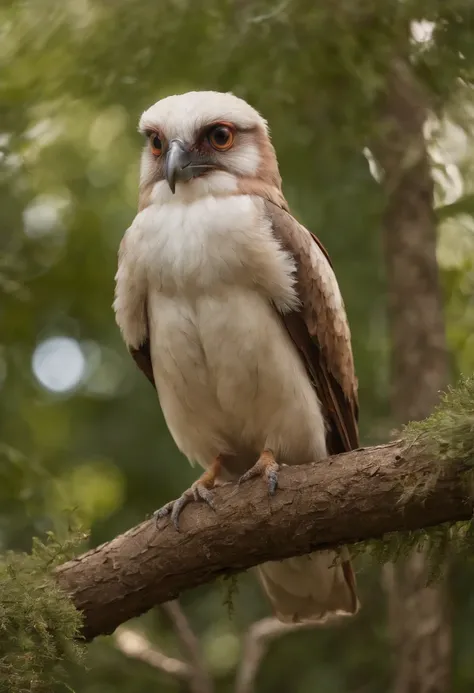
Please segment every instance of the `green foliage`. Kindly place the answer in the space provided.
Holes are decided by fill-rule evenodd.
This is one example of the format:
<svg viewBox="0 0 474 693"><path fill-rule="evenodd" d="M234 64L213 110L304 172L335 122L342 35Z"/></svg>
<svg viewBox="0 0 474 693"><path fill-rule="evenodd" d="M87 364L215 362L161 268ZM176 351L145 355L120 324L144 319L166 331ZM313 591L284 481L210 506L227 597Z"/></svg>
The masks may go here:
<svg viewBox="0 0 474 693"><path fill-rule="evenodd" d="M404 427L402 433L405 443L403 454L404 471L412 464L412 472L400 492L400 502L415 493L427 494L442 474L451 473L455 462L457 473L466 473L466 482L471 489L474 467L474 377L461 378L457 387L449 387L430 417L418 422L412 422ZM405 532L388 533L381 539L373 539L356 545L351 549L354 556L366 554L380 565L407 557L414 550L423 551L428 557L431 581L437 579L444 564L446 555L461 557L465 560L471 560L474 553L474 521L448 523L433 527Z"/></svg>
<svg viewBox="0 0 474 693"><path fill-rule="evenodd" d="M449 387L447 392L441 396L440 402L431 415L423 421L409 423L403 430L403 435L407 443L407 452L411 446L416 444L417 450L433 457L440 461L447 463L452 460L463 461L470 466L474 466L474 376L463 377L456 387Z"/></svg>
<svg viewBox="0 0 474 693"><path fill-rule="evenodd" d="M238 593L239 584L238 586L239 579L239 575L237 573L222 577L220 581L224 589L224 596L223 605L227 608L227 612L230 620L235 614L235 598Z"/></svg>
<svg viewBox="0 0 474 693"><path fill-rule="evenodd" d="M31 554L7 552L0 560L0 692L5 693L49 693L53 685L64 679L66 663L79 660L82 654L81 646L74 640L80 635L81 616L66 595L58 588L52 576L52 570L55 565L71 557L84 537L72 536L63 543L58 543L50 533L45 543L35 540Z"/></svg>
<svg viewBox="0 0 474 693"><path fill-rule="evenodd" d="M457 388L449 387L447 393L443 394L439 404L429 418L422 421L409 423L403 430L406 445L403 453L409 465L412 458L414 470L413 476L414 480L413 487L409 483L404 493L410 494L416 491L428 492L441 474L452 471L452 463L456 462L456 469L460 472L464 470L470 472L467 479L471 479L474 468L474 376L462 378ZM424 465L420 464L421 460L429 460L431 464L428 473Z"/></svg>
<svg viewBox="0 0 474 693"><path fill-rule="evenodd" d="M390 562L394 563L409 556L415 551L423 552L427 559L429 571L428 580L433 582L440 578L442 568L445 564L447 556L462 556L466 559L471 557L474 546L474 527L471 522L461 522L454 524L448 523L430 528L424 528L401 533L397 532L384 535L383 539L375 539L355 545L352 552L355 556L364 554L380 567Z"/></svg>

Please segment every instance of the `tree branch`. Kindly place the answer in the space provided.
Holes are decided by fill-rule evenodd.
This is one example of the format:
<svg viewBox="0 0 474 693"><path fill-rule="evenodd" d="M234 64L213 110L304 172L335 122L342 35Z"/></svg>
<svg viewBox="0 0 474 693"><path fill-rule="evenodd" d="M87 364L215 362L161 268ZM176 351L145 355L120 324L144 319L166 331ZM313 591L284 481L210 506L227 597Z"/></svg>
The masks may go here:
<svg viewBox="0 0 474 693"><path fill-rule="evenodd" d="M192 676L190 680L190 691L193 693L213 693L213 685L204 663L199 640L193 631L187 618L178 601L174 600L162 605L162 608L168 616L173 624L174 629L181 643L183 651L187 656L186 659L192 669Z"/></svg>
<svg viewBox="0 0 474 693"><path fill-rule="evenodd" d="M255 683L259 668L271 642L280 637L293 632L304 629L313 629L318 626L327 627L329 622L331 625L346 619L336 617L330 621L319 624L312 623L296 624L283 623L274 617L268 617L255 622L251 625L244 638L240 663L236 677L235 693L253 693L255 689Z"/></svg>
<svg viewBox="0 0 474 693"><path fill-rule="evenodd" d="M214 689L212 681L200 654L198 638L192 630L186 616L177 600L163 604L161 608L170 615L175 630L185 650L189 656L189 661L185 661L168 656L162 652L143 635L125 626L119 626L113 636L117 649L127 656L145 663L170 676L187 683L190 693L212 693ZM344 617L334 617L331 621L318 624L313 623L293 624L282 623L272 616L257 621L250 626L243 639L242 654L236 673L235 693L254 693L256 680L260 666L271 642L287 634L304 629L308 630L317 627L326 627L345 620Z"/></svg>
<svg viewBox="0 0 474 693"><path fill-rule="evenodd" d="M114 634L115 645L122 653L131 658L136 659L149 665L163 672L168 675L182 680L189 681L193 673L192 667L182 660L170 657L161 652L158 648L148 641L146 637L127 627L121 625Z"/></svg>
<svg viewBox="0 0 474 693"><path fill-rule="evenodd" d="M180 641L185 655L184 659L178 659L167 655L160 650L143 635L132 629L122 626L115 631L114 636L115 645L122 653L131 658L141 661L170 676L187 683L190 693L213 693L214 687L201 655L199 642L190 625L177 599L162 605L162 610L167 614Z"/></svg>
<svg viewBox="0 0 474 693"><path fill-rule="evenodd" d="M358 450L318 463L281 469L279 491L271 499L260 479L249 481L238 494L230 493L228 487L218 488L215 493L216 514L199 504L192 504L184 510L181 523L182 531L178 532L165 520L158 530L151 519L56 569L56 579L84 616L84 635L86 639L112 632L119 624L177 596L182 591L210 581L220 575L238 572L269 560L278 560L316 550L383 536L387 532L408 530L472 517L473 504L463 473L469 468L462 458L450 460L445 474L437 474L443 467L443 461L430 459L413 444L407 453L402 442ZM432 477L430 491L415 481Z"/></svg>

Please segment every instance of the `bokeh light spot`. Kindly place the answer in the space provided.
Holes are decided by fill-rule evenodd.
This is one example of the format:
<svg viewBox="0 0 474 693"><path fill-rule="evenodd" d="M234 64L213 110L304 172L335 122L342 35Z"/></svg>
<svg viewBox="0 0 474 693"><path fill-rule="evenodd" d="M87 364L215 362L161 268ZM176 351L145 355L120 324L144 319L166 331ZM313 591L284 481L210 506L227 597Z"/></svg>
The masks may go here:
<svg viewBox="0 0 474 693"><path fill-rule="evenodd" d="M65 197L60 197L49 195L42 195L33 200L24 210L23 215L24 233L31 238L40 238L53 233L57 234L64 231L64 226L62 220L65 209L69 206L69 200Z"/></svg>
<svg viewBox="0 0 474 693"><path fill-rule="evenodd" d="M77 341L67 337L52 337L39 344L35 350L32 360L32 366L34 374L41 385L52 392L65 393L74 389L78 386L84 375L86 363L85 358Z"/></svg>

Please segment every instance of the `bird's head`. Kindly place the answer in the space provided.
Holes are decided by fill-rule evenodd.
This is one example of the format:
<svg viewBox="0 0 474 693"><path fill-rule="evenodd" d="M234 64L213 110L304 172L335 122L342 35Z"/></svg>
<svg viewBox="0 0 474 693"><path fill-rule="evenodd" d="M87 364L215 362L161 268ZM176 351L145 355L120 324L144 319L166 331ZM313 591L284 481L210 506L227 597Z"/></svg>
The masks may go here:
<svg viewBox="0 0 474 693"><path fill-rule="evenodd" d="M144 207L152 201L164 202L174 196L191 199L206 195L237 191L240 185L250 181L280 190L281 184L276 157L269 136L266 122L257 111L243 100L229 93L203 91L171 96L159 101L144 112L140 120L139 129L147 139L142 157L140 181L141 195L140 207Z"/></svg>

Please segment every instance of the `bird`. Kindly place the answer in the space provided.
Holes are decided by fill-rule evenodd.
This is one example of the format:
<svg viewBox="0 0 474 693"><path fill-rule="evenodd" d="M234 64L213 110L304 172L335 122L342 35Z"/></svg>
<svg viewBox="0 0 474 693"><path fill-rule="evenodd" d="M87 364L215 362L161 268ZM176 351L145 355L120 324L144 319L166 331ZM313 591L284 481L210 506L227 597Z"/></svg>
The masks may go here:
<svg viewBox="0 0 474 693"><path fill-rule="evenodd" d="M229 92L194 91L162 98L140 115L139 130L145 138L141 158L137 215L125 233L119 246L114 301L115 317L128 350L156 390L166 424L180 452L205 471L180 497L157 510L157 518L169 517L179 531L179 516L185 505L199 500L213 506L213 488L220 483L236 482L236 490L248 479L259 476L271 495L277 492L280 465L299 465L358 448L358 396L348 319L333 267L323 244L292 215L282 190L282 180L267 121L248 102ZM322 622L335 616L355 614L359 608L355 575L347 547L262 564L256 569L275 616L283 622Z"/></svg>

